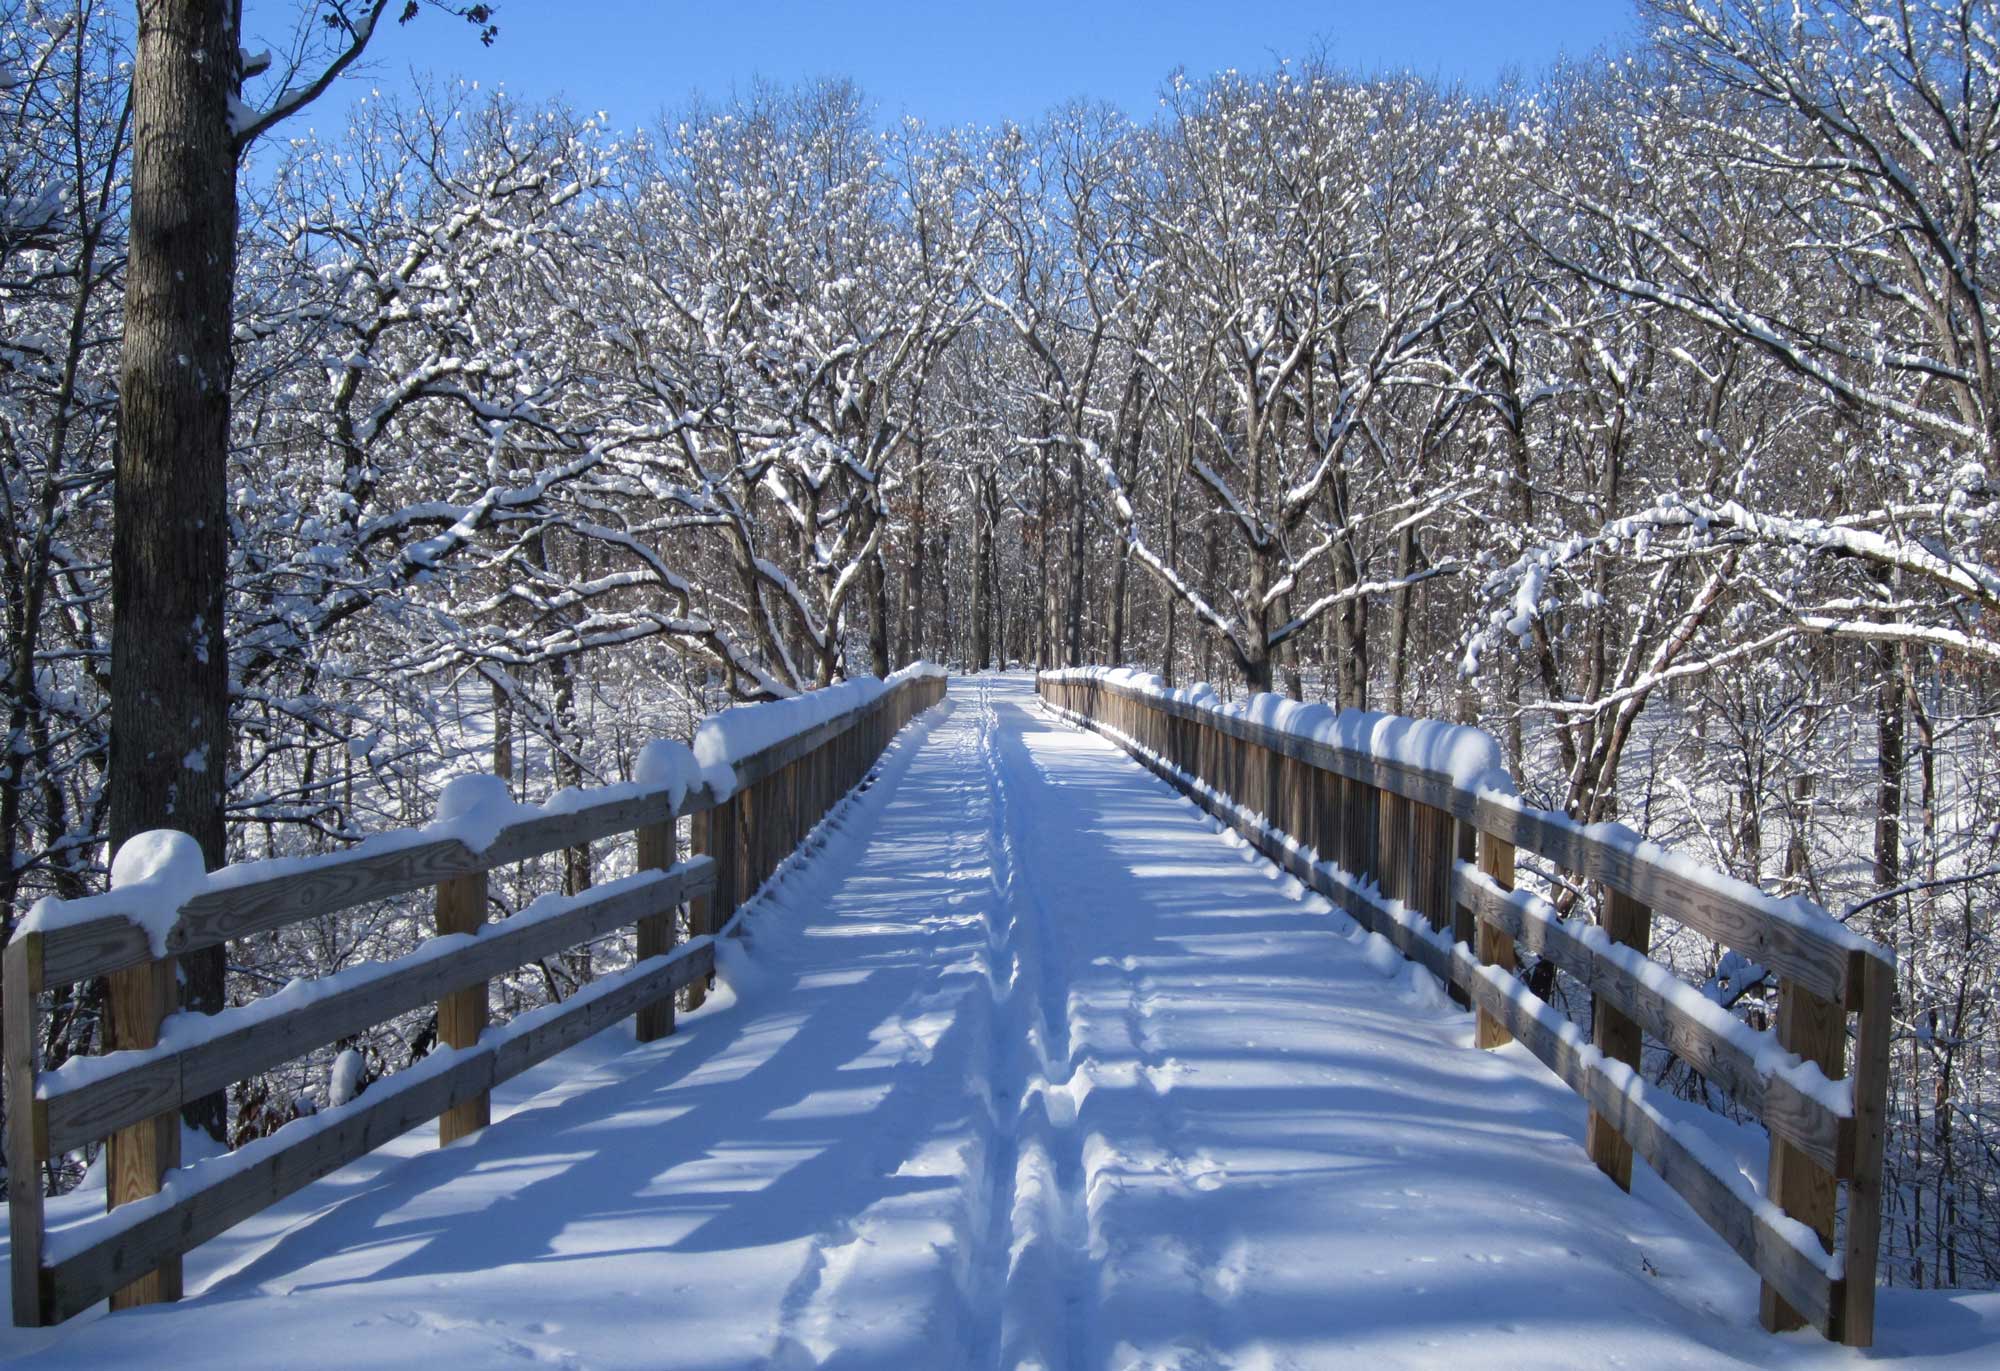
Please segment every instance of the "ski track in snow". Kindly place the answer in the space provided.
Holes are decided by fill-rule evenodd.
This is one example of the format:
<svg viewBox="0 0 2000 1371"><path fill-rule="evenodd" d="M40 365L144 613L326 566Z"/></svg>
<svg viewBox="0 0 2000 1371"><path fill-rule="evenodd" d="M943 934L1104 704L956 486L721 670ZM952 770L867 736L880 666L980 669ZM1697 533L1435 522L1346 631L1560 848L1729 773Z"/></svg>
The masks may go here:
<svg viewBox="0 0 2000 1371"><path fill-rule="evenodd" d="M621 1026L499 1091L495 1128L443 1151L425 1128L283 1203L190 1256L184 1304L0 1335L0 1358L56 1368L152 1363L168 1344L217 1367L534 1366L588 1368L1208 1368L1843 1365L1859 1359L1806 1333L1770 1340L1755 1328L1755 1278L1649 1175L1628 1198L1598 1176L1581 1150L1583 1106L1520 1050L1473 1052L1470 1023L1400 960L1386 964L1352 925L1100 740L1044 717L1024 676L957 679L948 705L921 718L746 913L742 942L725 946L719 992L667 1042L636 1048ZM2000 1348L2000 1296L1885 1293L1877 1364L1990 1366Z"/></svg>

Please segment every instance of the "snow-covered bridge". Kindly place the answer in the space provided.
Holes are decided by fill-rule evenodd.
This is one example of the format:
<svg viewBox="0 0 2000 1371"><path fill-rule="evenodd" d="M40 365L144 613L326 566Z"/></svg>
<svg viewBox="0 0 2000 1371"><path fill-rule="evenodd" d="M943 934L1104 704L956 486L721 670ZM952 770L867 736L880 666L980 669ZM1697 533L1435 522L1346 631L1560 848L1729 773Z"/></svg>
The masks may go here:
<svg viewBox="0 0 2000 1371"><path fill-rule="evenodd" d="M1757 1284L1735 1255L1642 1165L1629 1195L1603 1179L1582 1146L1585 1103L1521 1047L1473 1051L1474 1023L1428 974L1260 856L1102 738L1055 719L1023 677L964 679L890 743L875 772L743 911L742 937L718 942L718 989L667 1038L638 1046L622 1023L529 1070L495 1093L494 1125L441 1150L412 1133L265 1209L189 1255L184 1302L12 1332L4 1351L48 1368L154 1365L169 1346L210 1365L352 1368L540 1363L576 1367L1159 1367L1816 1365L1854 1355L1806 1333L1774 1339L1758 1329ZM1984 1366L2000 1344L2000 1303L1883 1291L1877 1353ZM1764 1133L1742 1135L1745 1169L1761 1168Z"/></svg>

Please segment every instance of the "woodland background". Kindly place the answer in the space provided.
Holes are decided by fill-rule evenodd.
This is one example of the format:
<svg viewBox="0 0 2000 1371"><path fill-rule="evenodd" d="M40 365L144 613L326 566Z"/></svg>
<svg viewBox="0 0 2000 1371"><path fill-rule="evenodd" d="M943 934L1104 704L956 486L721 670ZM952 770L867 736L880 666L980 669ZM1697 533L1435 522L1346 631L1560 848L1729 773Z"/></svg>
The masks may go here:
<svg viewBox="0 0 2000 1371"><path fill-rule="evenodd" d="M1900 955L1885 1280L1922 1285L2000 1285L2000 955L2000 474L2000 267L2000 12L1974 0L1656 0L1643 45L1484 91L1344 72L1321 60L1168 82L1150 123L1082 102L1003 128L881 127L862 92L836 81L684 109L642 134L619 134L569 106L527 108L450 83L360 103L344 133L266 146L240 197L227 603L233 749L224 766L232 858L314 853L427 817L448 775L490 767L526 794L625 777L639 747L718 708L930 657L966 669L1134 662L1190 680L1480 723L1500 737L1529 797L1587 820L1617 819L1770 890L1807 896ZM6 932L38 897L87 894L105 883L111 525L130 145L128 12L94 0L0 0L0 545L6 632L0 869ZM232 947L232 996L405 949L424 932L419 911L383 907ZM232 1091L226 1128L240 1141L327 1101L325 1063ZM1672 932L1680 968L1753 1021L1765 1012L1763 971ZM100 1006L86 987L50 1016L47 1061L97 1049ZM436 1025L413 1021L346 1046L377 1076L427 1052ZM594 969L588 957L527 969L501 989L512 1009L559 997ZM583 850L540 875L577 890L630 856ZM1697 1099L1701 1078L1660 1054L1649 1072ZM1594 897L1553 871L1533 874L1583 917ZM52 1166L51 1187L74 1187L91 1158Z"/></svg>

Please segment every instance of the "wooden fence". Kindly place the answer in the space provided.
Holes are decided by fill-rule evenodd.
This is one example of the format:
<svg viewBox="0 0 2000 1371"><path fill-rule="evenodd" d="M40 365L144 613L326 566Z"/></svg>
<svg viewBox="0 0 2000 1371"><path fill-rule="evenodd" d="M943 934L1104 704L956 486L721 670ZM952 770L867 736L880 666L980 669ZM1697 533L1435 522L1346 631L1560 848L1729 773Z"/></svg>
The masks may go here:
<svg viewBox="0 0 2000 1371"><path fill-rule="evenodd" d="M329 854L259 880L253 867L185 903L157 958L142 916L114 912L15 936L4 952L4 1008L13 1310L17 1325L57 1323L110 1296L115 1307L179 1298L182 1254L282 1198L434 1117L444 1144L487 1124L491 1087L624 1018L635 1016L641 1042L672 1033L676 991L699 1003L714 967L713 935L868 770L903 724L944 697L941 675L903 679L874 700L734 763L735 789L723 797L703 785L675 800L668 787L616 786L556 813L534 813L506 826L481 850L414 830L356 852ZM316 982L308 989L212 1015L169 1018L177 955L423 888L434 888L436 932L474 936ZM182 1104L433 1002L437 1005L439 1050L378 1082L355 1101L288 1125L227 1155L177 1174ZM638 874L485 927L489 871L626 832L636 835ZM487 1027L488 982L498 974L635 925L636 963L498 1028ZM39 1072L36 1054L43 991L100 976L109 978L108 1054L57 1072ZM98 1139L108 1139L107 1214L52 1231L45 1229L42 1164ZM692 855L675 860L677 820L691 815ZM690 938L676 946L678 910L688 905Z"/></svg>
<svg viewBox="0 0 2000 1371"><path fill-rule="evenodd" d="M1822 914L1805 918L1752 890L1502 795L1459 788L1449 775L1291 734L1196 703L1077 673L1042 675L1039 694L1065 718L1103 733L1295 876L1432 972L1478 1010L1477 1043L1490 1048L1517 1039L1590 1103L1585 1146L1599 1167L1628 1189L1632 1154L1640 1155L1762 1278L1761 1320L1774 1331L1810 1323L1829 1338L1864 1348L1872 1343L1894 964L1891 954ZM1771 1136L1768 1182L1762 1200L1647 1104L1637 1071L1643 1034L1653 1037L1764 1122ZM1818 1066L1822 1079L1771 1063L1756 1036L1646 958L1655 910L1739 952L1777 976L1776 1045ZM1600 931L1562 919L1548 903L1513 887L1517 848L1604 889ZM1514 976L1518 947L1528 949L1585 985L1593 995L1591 1043Z"/></svg>

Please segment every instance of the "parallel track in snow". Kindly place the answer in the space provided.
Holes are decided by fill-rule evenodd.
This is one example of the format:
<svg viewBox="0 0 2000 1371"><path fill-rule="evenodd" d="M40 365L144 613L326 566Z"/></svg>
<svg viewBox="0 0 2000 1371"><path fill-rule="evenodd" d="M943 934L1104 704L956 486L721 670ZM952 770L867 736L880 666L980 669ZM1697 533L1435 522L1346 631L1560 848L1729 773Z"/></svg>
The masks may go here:
<svg viewBox="0 0 2000 1371"><path fill-rule="evenodd" d="M1581 1150L1582 1104L1516 1049L1485 1055L1435 987L1102 741L1044 716L1025 677L956 680L949 704L918 721L745 914L746 938L724 944L719 992L669 1040L640 1049L621 1028L549 1063L501 1095L493 1129L443 1152L406 1138L200 1249L184 1305L12 1335L0 1349L48 1370L149 1363L162 1343L201 1349L203 1365L318 1370L530 1363L573 1368L919 1368L929 1371L1374 1367L1830 1365L1844 1354L1812 1339L1770 1339L1755 1328L1755 1285L1696 1220L1643 1175L1632 1197L1605 1183ZM1999 1336L1970 1316L1963 1365L1978 1365ZM1900 1292L1888 1291L1880 1357L1895 1355Z"/></svg>

